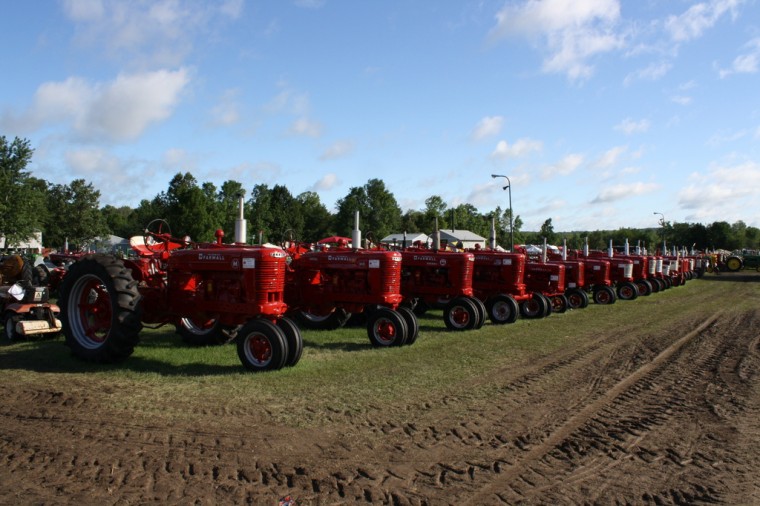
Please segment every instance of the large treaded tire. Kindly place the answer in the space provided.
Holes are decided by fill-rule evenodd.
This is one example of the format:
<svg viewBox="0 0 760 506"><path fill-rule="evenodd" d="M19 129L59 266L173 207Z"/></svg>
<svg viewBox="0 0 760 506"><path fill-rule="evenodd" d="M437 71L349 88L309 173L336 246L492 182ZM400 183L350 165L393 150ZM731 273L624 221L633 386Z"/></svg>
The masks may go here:
<svg viewBox="0 0 760 506"><path fill-rule="evenodd" d="M182 318L176 326L176 331L184 343L193 346L212 346L224 344L232 340L229 331L235 328L221 325L218 320L210 319L206 322L199 325L196 321L191 318Z"/></svg>
<svg viewBox="0 0 760 506"><path fill-rule="evenodd" d="M131 355L139 339L139 333L142 328L141 318L142 314L141 296L137 288L138 282L133 279L131 271L125 267L123 261L111 255L95 254L83 258L71 265L61 287L61 295L59 305L66 345L70 347L72 354L78 358L92 362L111 363L123 360Z"/></svg>
<svg viewBox="0 0 760 506"><path fill-rule="evenodd" d="M343 308L337 308L326 316L318 316L306 311L297 311L296 317L300 325L305 328L311 330L334 330L343 327L352 315L346 312Z"/></svg>

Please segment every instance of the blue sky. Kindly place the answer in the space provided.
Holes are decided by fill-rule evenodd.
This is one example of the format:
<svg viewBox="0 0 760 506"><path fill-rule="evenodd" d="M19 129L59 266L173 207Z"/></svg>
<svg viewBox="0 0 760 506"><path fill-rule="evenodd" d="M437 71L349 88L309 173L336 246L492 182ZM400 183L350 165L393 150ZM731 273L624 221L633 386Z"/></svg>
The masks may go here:
<svg viewBox="0 0 760 506"><path fill-rule="evenodd" d="M83 177L101 191L101 204L134 206L164 190L176 172L191 172L199 182L237 180L250 192L255 184L286 185L293 194L315 190L329 209L353 187L382 178L403 209L423 209L426 197L439 194L449 207L469 202L483 213L507 204L508 194L492 173L510 176L514 212L524 220L524 230L536 230L550 217L556 231L657 227L660 211L668 222L742 221L760 227L760 7L757 0L509 0L505 1L431 0L220 0L215 2L182 0L42 0L3 3L0 39L5 50L0 100L0 135L29 139L36 152L30 169L35 176L61 184Z"/></svg>

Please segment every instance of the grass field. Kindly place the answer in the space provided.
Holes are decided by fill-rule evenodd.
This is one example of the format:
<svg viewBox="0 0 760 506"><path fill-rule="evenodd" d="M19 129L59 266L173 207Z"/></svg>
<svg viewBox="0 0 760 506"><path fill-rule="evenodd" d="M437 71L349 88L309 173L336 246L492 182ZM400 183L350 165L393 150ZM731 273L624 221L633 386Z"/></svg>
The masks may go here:
<svg viewBox="0 0 760 506"><path fill-rule="evenodd" d="M195 404L199 410L209 406L232 411L252 402L267 406L267 410L282 423L303 426L319 422L326 412L363 412L373 405L391 403L403 398L440 397L457 391L461 384L513 365L527 363L559 348L569 341L583 340L592 335L622 333L632 328L657 330L660 325L690 312L697 318L712 305L716 306L730 299L730 283L719 282L730 277L713 277L706 280L694 280L683 286L632 301L620 301L610 306L595 305L538 320L519 319L515 324L498 326L487 323L481 330L462 332L446 331L439 311L431 311L420 318L420 337L414 345L387 349L376 349L371 346L364 327L345 328L333 331L303 331L305 349L301 361L293 368L262 374L247 373L239 363L234 344L197 348L185 346L170 326L155 330L145 329L133 355L122 363L107 366L84 363L71 356L62 340L18 342L0 347L0 367L6 371L6 377L19 384L40 382L40 375L50 375L50 380L61 388L87 388L89 380L100 385L105 379L112 388L100 393L102 400L116 407L123 406L143 415L166 417L181 416ZM488 398L489 384L478 381L470 395ZM731 300L731 308L739 310L755 303L751 299ZM682 305L667 302L680 299L693 301ZM692 300L697 291L702 308Z"/></svg>

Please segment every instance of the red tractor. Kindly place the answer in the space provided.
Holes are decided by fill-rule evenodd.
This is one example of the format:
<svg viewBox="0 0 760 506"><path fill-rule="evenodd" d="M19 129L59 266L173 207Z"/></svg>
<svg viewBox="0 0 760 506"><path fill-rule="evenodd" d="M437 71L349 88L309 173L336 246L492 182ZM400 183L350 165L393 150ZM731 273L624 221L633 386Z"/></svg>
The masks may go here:
<svg viewBox="0 0 760 506"><path fill-rule="evenodd" d="M633 300L637 298L639 294L638 288L634 281L634 265L631 259L616 257L614 254L611 242L610 247L607 252L601 251L590 251L589 256L595 258L604 258L610 262L610 281L615 285L618 297L622 300Z"/></svg>
<svg viewBox="0 0 760 506"><path fill-rule="evenodd" d="M520 313L520 306L526 304L538 307L528 312L543 316L548 304L547 300L539 294L534 294L528 291L524 281L526 257L523 253L513 253L491 249L481 250L474 250L473 290L476 297L484 302L488 316L492 323L497 324L515 323Z"/></svg>
<svg viewBox="0 0 760 506"><path fill-rule="evenodd" d="M288 248L290 259L286 292L286 300L291 312L296 314L301 324L308 328L327 330L343 326L352 314L365 314L367 318L367 331L371 344L378 347L411 344L418 338L419 326L416 316L410 308L402 307L401 278L402 255L398 252L375 249L358 249L361 242L357 216L357 223L350 247L347 240L341 240L331 248L312 250L302 245L294 244Z"/></svg>
<svg viewBox="0 0 760 506"><path fill-rule="evenodd" d="M473 297L472 279L474 264L474 254L465 252L442 251L436 248L432 249L413 247L402 251L402 266L401 289L405 302L412 306L418 315L428 307L443 308L443 316L446 327L451 330L467 330L481 328L486 318L486 306L478 299Z"/></svg>
<svg viewBox="0 0 760 506"><path fill-rule="evenodd" d="M153 220L142 237L133 238L133 247L140 253L136 259L123 259L107 254L88 254L70 265L61 287L59 304L66 342L75 356L88 361L108 363L124 360L132 354L144 323L153 325L174 324L185 340L195 344L212 344L236 339L238 356L244 366L251 371L275 370L297 364L303 351L303 342L299 329L285 314L287 307L284 300L286 255L282 249L248 245L241 243L222 244L223 231L217 231L216 243L196 243L172 237L168 224L163 220Z"/></svg>

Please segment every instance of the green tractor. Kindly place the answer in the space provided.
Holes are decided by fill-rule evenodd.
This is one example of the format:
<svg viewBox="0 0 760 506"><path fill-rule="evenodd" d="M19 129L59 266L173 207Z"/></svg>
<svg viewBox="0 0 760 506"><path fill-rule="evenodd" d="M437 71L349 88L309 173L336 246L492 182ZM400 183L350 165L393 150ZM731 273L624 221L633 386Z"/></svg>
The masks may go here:
<svg viewBox="0 0 760 506"><path fill-rule="evenodd" d="M755 269L760 271L760 254L756 251L744 251L740 253L734 253L725 260L726 269L731 272L736 272L743 269Z"/></svg>

